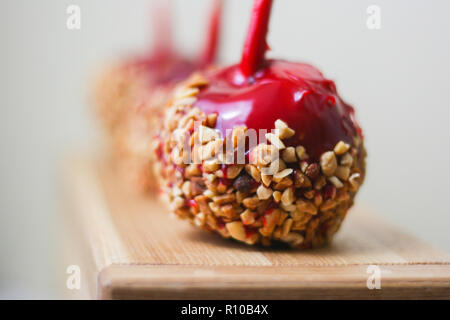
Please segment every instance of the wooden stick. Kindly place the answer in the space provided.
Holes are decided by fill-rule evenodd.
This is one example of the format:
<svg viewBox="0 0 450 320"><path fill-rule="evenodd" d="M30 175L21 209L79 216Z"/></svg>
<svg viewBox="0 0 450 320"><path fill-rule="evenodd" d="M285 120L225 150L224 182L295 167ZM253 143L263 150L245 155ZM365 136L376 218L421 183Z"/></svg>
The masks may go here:
<svg viewBox="0 0 450 320"><path fill-rule="evenodd" d="M220 31L223 2L222 0L215 0L209 22L209 27L208 31L205 46L201 58L201 63L204 65L209 65L215 62L217 55L219 43L219 37Z"/></svg>
<svg viewBox="0 0 450 320"><path fill-rule="evenodd" d="M249 77L259 70L265 59L265 53L268 48L266 38L268 31L270 16L273 0L255 0L252 13L249 27L243 50L240 66L241 71L245 77Z"/></svg>
<svg viewBox="0 0 450 320"><path fill-rule="evenodd" d="M172 8L171 1L163 0L165 1L159 0L153 6L152 14L153 20L153 33L154 37L153 46L153 51L155 55L168 55L172 54L173 50L172 23L172 14L171 16Z"/></svg>

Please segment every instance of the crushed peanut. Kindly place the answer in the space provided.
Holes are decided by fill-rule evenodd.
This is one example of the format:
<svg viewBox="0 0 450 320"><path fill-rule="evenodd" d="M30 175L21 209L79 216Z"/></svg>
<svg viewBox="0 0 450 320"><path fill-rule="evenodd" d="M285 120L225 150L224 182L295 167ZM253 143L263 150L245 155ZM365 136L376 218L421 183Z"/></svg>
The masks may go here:
<svg viewBox="0 0 450 320"><path fill-rule="evenodd" d="M232 165L227 168L227 173L226 175L227 179L233 179L237 177L239 175L243 168L243 165Z"/></svg>
<svg viewBox="0 0 450 320"><path fill-rule="evenodd" d="M190 197L191 193L191 182L189 181L185 181L183 184L181 189L183 193L186 197Z"/></svg>
<svg viewBox="0 0 450 320"><path fill-rule="evenodd" d="M256 213L248 209L241 213L240 217L244 225L252 225L255 221Z"/></svg>
<svg viewBox="0 0 450 320"><path fill-rule="evenodd" d="M213 128L216 126L217 119L218 115L217 113L212 113L207 116L207 123L208 127Z"/></svg>
<svg viewBox="0 0 450 320"><path fill-rule="evenodd" d="M349 153L345 153L341 158L340 162L341 166L350 167L353 165L353 158Z"/></svg>
<svg viewBox="0 0 450 320"><path fill-rule="evenodd" d="M342 188L344 186L342 182L335 176L330 176L332 177L328 177L328 180L337 188Z"/></svg>
<svg viewBox="0 0 450 320"><path fill-rule="evenodd" d="M294 202L295 198L294 199L293 189L291 188L287 188L283 193L281 199L282 204L286 206L291 204Z"/></svg>
<svg viewBox="0 0 450 320"><path fill-rule="evenodd" d="M337 206L338 202L332 199L328 199L320 206L320 210L324 212L332 209Z"/></svg>
<svg viewBox="0 0 450 320"><path fill-rule="evenodd" d="M257 190L257 195L260 200L264 200L269 199L272 195L273 192L272 189L267 188L262 185L260 185Z"/></svg>
<svg viewBox="0 0 450 320"><path fill-rule="evenodd" d="M288 147L282 151L282 159L287 163L293 163L297 161L296 152L294 147Z"/></svg>
<svg viewBox="0 0 450 320"><path fill-rule="evenodd" d="M281 238L284 241L289 243L294 247L299 245L304 241L304 237L300 234L298 233L290 232L285 236Z"/></svg>
<svg viewBox="0 0 450 320"><path fill-rule="evenodd" d="M245 168L246 170L256 182L261 182L261 176L260 172L255 166L251 165L246 165Z"/></svg>
<svg viewBox="0 0 450 320"><path fill-rule="evenodd" d="M219 138L219 135L215 130L208 127L201 125L198 131L200 142L203 144L214 140Z"/></svg>
<svg viewBox="0 0 450 320"><path fill-rule="evenodd" d="M356 191L359 187L360 181L359 183L360 178L360 174L359 173L355 173L350 176L349 181L351 187L351 191Z"/></svg>
<svg viewBox="0 0 450 320"><path fill-rule="evenodd" d="M280 202L281 201L282 193L279 191L274 191L272 195L274 199L276 202Z"/></svg>
<svg viewBox="0 0 450 320"><path fill-rule="evenodd" d="M230 194L227 194L214 197L213 200L215 203L221 205L227 203L233 203L231 202L235 201L236 197L234 193Z"/></svg>
<svg viewBox="0 0 450 320"><path fill-rule="evenodd" d="M203 170L208 173L212 173L217 171L219 169L220 165L218 160L217 159L213 159L211 160L207 160L203 162Z"/></svg>
<svg viewBox="0 0 450 320"><path fill-rule="evenodd" d="M297 146L296 149L296 153L299 160L304 160L308 159L309 156L308 155L306 152L306 149L302 146Z"/></svg>
<svg viewBox="0 0 450 320"><path fill-rule="evenodd" d="M259 201L258 197L254 196L256 197L249 197L244 199L243 202L244 206L249 209L253 209L252 210L256 209L259 203Z"/></svg>
<svg viewBox="0 0 450 320"><path fill-rule="evenodd" d="M261 174L261 179L263 183L266 187L269 187L272 181L272 177L271 175Z"/></svg>
<svg viewBox="0 0 450 320"><path fill-rule="evenodd" d="M278 131L278 137L281 139L287 139L291 137L295 134L295 131L288 127L288 125L284 122L281 120L279 119L275 121L275 127Z"/></svg>
<svg viewBox="0 0 450 320"><path fill-rule="evenodd" d="M265 135L267 139L268 140L272 143L271 144L275 146L276 148L281 150L285 148L285 146L283 142L282 142L278 136L272 133L268 133Z"/></svg>
<svg viewBox="0 0 450 320"><path fill-rule="evenodd" d="M244 127L240 126L233 129L232 134L233 147L237 148L236 147L240 144L238 143L245 143L245 139L246 127Z"/></svg>
<svg viewBox="0 0 450 320"><path fill-rule="evenodd" d="M288 234L293 224L293 219L289 218L284 221L281 234L281 237L286 237Z"/></svg>
<svg viewBox="0 0 450 320"><path fill-rule="evenodd" d="M320 159L321 168L323 173L327 176L332 176L337 168L337 162L335 154L331 150L327 152L323 153Z"/></svg>
<svg viewBox="0 0 450 320"><path fill-rule="evenodd" d="M336 155L341 155L345 153L350 149L350 145L343 142L344 141L339 141L336 145L334 149L334 151Z"/></svg>
<svg viewBox="0 0 450 320"><path fill-rule="evenodd" d="M313 215L317 214L317 207L312 203L309 201L300 199L296 201L297 210L300 212Z"/></svg>
<svg viewBox="0 0 450 320"><path fill-rule="evenodd" d="M342 166L338 166L335 172L336 177L344 181L347 181L350 175L350 168Z"/></svg>
<svg viewBox="0 0 450 320"><path fill-rule="evenodd" d="M187 87L195 87L199 88L205 86L209 84L209 81L200 73L197 72L193 74L186 80L186 83Z"/></svg>
<svg viewBox="0 0 450 320"><path fill-rule="evenodd" d="M181 99L188 98L196 96L199 92L199 89L197 88L180 88L175 94L175 98L177 99Z"/></svg>
<svg viewBox="0 0 450 320"><path fill-rule="evenodd" d="M281 181L286 177L287 177L293 173L293 169L291 168L286 168L288 169L284 169L278 172L273 176L273 180L276 182L280 182Z"/></svg>
<svg viewBox="0 0 450 320"><path fill-rule="evenodd" d="M231 236L232 237L237 240L241 241L245 241L246 237L246 235L244 227L242 223L243 222L237 221L233 222L231 222L226 224L226 227Z"/></svg>

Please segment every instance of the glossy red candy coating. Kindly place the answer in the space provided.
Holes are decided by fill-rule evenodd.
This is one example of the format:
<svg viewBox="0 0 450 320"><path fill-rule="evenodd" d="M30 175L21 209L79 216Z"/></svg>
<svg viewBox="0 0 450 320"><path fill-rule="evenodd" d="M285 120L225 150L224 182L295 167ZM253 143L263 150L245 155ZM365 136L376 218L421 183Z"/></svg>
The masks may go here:
<svg viewBox="0 0 450 320"><path fill-rule="evenodd" d="M187 59L171 54L172 55L160 56L159 55L147 58L139 58L132 61L126 66L136 68L143 68L148 76L149 84L150 87L157 86L171 86L183 80L200 67L198 62Z"/></svg>
<svg viewBox="0 0 450 320"><path fill-rule="evenodd" d="M218 113L216 128L225 136L227 129L232 129L237 126L243 125L256 130L263 129L272 130L277 119L283 120L296 132L295 136L286 141L288 145L303 145L312 159L317 160L323 152L333 149L337 142L342 141L351 143L354 136L362 133L354 118L354 109L343 102L336 92L336 88L333 82L324 78L320 71L308 64L294 63L281 60L267 60L262 68L250 77L245 77L238 65L212 72L206 75L210 83L200 91L195 105L207 114Z"/></svg>

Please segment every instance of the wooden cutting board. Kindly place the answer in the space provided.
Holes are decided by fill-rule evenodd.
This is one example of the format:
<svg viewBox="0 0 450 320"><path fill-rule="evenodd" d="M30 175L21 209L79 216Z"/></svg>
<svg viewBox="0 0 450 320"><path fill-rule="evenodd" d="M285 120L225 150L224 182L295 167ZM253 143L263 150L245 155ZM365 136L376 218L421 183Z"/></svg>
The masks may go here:
<svg viewBox="0 0 450 320"><path fill-rule="evenodd" d="M82 285L92 298L109 299L284 299L348 298L352 299L383 298L450 298L450 257L413 236L369 213L360 206L352 209L332 245L320 249L305 251L277 250L251 247L226 240L172 217L158 201L133 194L125 188L107 161L96 161L88 157L79 157L70 161L66 171L66 185L71 201L70 210L66 220L68 227L65 237L72 235L72 242L77 249L70 251L82 253L75 259L82 271ZM368 289L367 282L374 284L379 271L381 289Z"/></svg>

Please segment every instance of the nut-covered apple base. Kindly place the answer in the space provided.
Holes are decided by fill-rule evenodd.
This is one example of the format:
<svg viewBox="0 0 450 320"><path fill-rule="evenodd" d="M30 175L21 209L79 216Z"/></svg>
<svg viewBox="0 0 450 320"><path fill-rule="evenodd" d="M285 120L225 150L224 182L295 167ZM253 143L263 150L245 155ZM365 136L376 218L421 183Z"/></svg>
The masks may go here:
<svg viewBox="0 0 450 320"><path fill-rule="evenodd" d="M280 241L296 248L307 248L320 246L329 241L339 228L364 178L365 168L365 152L361 137L356 136L351 144L339 141L333 149L323 153L317 162L310 161L307 150L302 145L286 146L284 141L296 133L279 119L274 124L275 133L267 133L267 142L258 144L250 153L250 161L246 164L223 164L216 151L225 149L226 142L213 130L217 116L213 114L208 115L193 106L200 87L207 84L207 80L196 74L178 87L172 101L166 110L157 147L158 161L155 169L159 174L172 211L181 218L188 219L194 224L203 228L251 245L259 244L270 245ZM246 131L245 126L233 129L231 140L224 139L237 148L237 137ZM186 148L190 148L189 153L199 158L200 163L185 163ZM194 124L201 122L200 128L194 131ZM190 138L187 146L185 138L188 134ZM197 138L200 142L200 147L194 143Z"/></svg>

